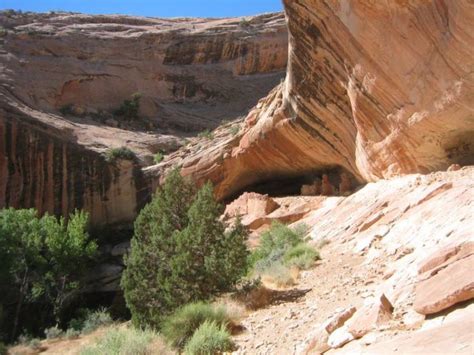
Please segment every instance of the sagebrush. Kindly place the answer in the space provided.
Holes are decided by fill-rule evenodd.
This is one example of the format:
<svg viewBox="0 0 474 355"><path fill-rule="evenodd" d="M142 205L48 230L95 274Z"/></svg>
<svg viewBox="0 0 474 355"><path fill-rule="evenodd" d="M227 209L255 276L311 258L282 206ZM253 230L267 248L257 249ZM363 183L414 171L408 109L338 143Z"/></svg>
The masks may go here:
<svg viewBox="0 0 474 355"><path fill-rule="evenodd" d="M212 321L205 321L195 332L189 341L186 345L184 352L187 355L198 355L221 354L225 352L230 352L233 348L233 343L229 332L225 326Z"/></svg>
<svg viewBox="0 0 474 355"><path fill-rule="evenodd" d="M229 316L225 308L221 306L217 307L201 302L197 302L186 305L179 309L173 314L165 319L162 326L161 332L165 338L172 346L180 349L184 348L187 343L197 329L205 322L212 322L220 327L221 326L225 327L230 326L232 321Z"/></svg>

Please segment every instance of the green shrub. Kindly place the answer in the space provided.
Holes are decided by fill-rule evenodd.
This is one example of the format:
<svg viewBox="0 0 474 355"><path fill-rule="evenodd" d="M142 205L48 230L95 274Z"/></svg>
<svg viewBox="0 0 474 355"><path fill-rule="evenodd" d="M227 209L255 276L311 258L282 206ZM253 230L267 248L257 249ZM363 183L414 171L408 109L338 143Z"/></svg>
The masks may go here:
<svg viewBox="0 0 474 355"><path fill-rule="evenodd" d="M8 348L4 343L0 341L0 355L7 355L8 353Z"/></svg>
<svg viewBox="0 0 474 355"><path fill-rule="evenodd" d="M59 109L60 113L64 116L71 115L73 114L73 105L71 104L67 104L65 105L64 105Z"/></svg>
<svg viewBox="0 0 474 355"><path fill-rule="evenodd" d="M287 286L294 283L294 278L292 274L291 268L296 267L299 269L307 269L313 265L315 260L319 259L319 253L313 248L304 243L305 240L306 226L301 225L296 228L292 229L278 222L274 222L269 230L262 234L259 247L251 254L249 262L252 267L253 274L269 277L275 283L282 286Z"/></svg>
<svg viewBox="0 0 474 355"><path fill-rule="evenodd" d="M30 340L28 346L33 349L40 349L41 345L41 343L40 339L36 338L34 338ZM56 336L55 338L57 338Z"/></svg>
<svg viewBox="0 0 474 355"><path fill-rule="evenodd" d="M164 154L161 152L159 152L154 155L154 160L155 164L159 164L164 158Z"/></svg>
<svg viewBox="0 0 474 355"><path fill-rule="evenodd" d="M63 335L63 331L56 325L56 326L45 329L44 334L45 332L45 337L48 339L52 339L61 337Z"/></svg>
<svg viewBox="0 0 474 355"><path fill-rule="evenodd" d="M280 222L275 221L272 224L270 229L261 235L259 247L254 251L250 257L250 261L252 265L259 263L265 263L270 264L281 260L286 252L293 247L304 242L304 232L303 227L292 229Z"/></svg>
<svg viewBox="0 0 474 355"><path fill-rule="evenodd" d="M114 113L116 116L120 116L123 117L128 120L133 120L138 118L138 116L140 105L141 95L140 93L136 93L132 95L130 99L128 99L124 100L122 104Z"/></svg>
<svg viewBox="0 0 474 355"><path fill-rule="evenodd" d="M130 252L125 258L126 268L122 275L122 286L127 304L131 312L133 323L138 326L150 326L159 328L162 319L184 304L208 299L217 294L230 290L247 271L247 259L248 251L246 245L248 233L239 220L228 232L220 217L223 208L214 200L212 185L207 184L195 194L195 186L182 178L178 170L174 170L167 178L164 185L149 204L142 209L135 223L134 235L132 239Z"/></svg>
<svg viewBox="0 0 474 355"><path fill-rule="evenodd" d="M81 329L75 329L80 331L85 334L92 332L101 326L109 325L113 323L113 321L109 313L104 309L101 309L93 311L87 311L84 318Z"/></svg>
<svg viewBox="0 0 474 355"><path fill-rule="evenodd" d="M211 131L207 129L207 130L200 132L198 135L199 138L204 138L210 140L212 140L214 137L213 131L212 133Z"/></svg>
<svg viewBox="0 0 474 355"><path fill-rule="evenodd" d="M285 265L290 266L295 266L303 270L310 268L314 263L315 261L320 259L319 253L312 247L306 244L301 243L288 250L285 254L283 258Z"/></svg>
<svg viewBox="0 0 474 355"><path fill-rule="evenodd" d="M120 159L123 160L129 160L134 161L136 160L136 156L134 152L128 148L126 147L122 147L118 148L112 148L106 151L106 161L111 162L113 162Z"/></svg>
<svg viewBox="0 0 474 355"><path fill-rule="evenodd" d="M95 345L89 346L81 350L80 355L103 355L105 354L109 355L146 355L160 352L153 352L150 345L157 336L157 334L148 330L140 330L132 328L126 329L110 329Z"/></svg>
<svg viewBox="0 0 474 355"><path fill-rule="evenodd" d="M186 305L179 309L172 315L165 319L162 326L161 332L167 341L174 347L182 349L193 335L196 330L206 321L214 322L220 326L227 326L231 321L224 307L214 307L208 304L199 302Z"/></svg>
<svg viewBox="0 0 474 355"><path fill-rule="evenodd" d="M69 328L65 333L65 337L70 340L70 339L74 339L79 337L81 334L81 332L72 328Z"/></svg>
<svg viewBox="0 0 474 355"><path fill-rule="evenodd" d="M220 354L231 351L233 349L233 345L230 334L224 325L220 325L215 322L209 321L205 321L196 331L187 344L184 351L186 355L205 355Z"/></svg>
<svg viewBox="0 0 474 355"><path fill-rule="evenodd" d="M240 129L239 125L235 125L230 127L229 132L234 136L238 134L240 130Z"/></svg>
<svg viewBox="0 0 474 355"><path fill-rule="evenodd" d="M240 27L247 28L251 26L250 22L245 18L242 18L239 24Z"/></svg>

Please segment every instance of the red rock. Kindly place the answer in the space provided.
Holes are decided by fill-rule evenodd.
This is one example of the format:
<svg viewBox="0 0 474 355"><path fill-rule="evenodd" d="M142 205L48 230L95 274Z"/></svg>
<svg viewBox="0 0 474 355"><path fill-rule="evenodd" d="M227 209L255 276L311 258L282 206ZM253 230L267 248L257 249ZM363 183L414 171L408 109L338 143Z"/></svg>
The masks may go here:
<svg viewBox="0 0 474 355"><path fill-rule="evenodd" d="M469 255L474 254L474 242L468 241L469 242L458 244L460 243L451 244L444 247L439 250L421 262L419 268L418 273L422 274L428 271L437 269L438 267L442 266L448 262L449 263Z"/></svg>
<svg viewBox="0 0 474 355"><path fill-rule="evenodd" d="M447 168L456 153L455 159L468 161L473 152L469 148L472 137L472 121L465 118L471 116L473 78L470 72L474 62L472 51L472 1L406 0L402 1L332 0L284 0L290 37L288 73L285 82L269 94L251 113L252 117L257 115L256 124L243 132L242 144L232 141L228 145L241 147L239 152L223 162L210 159L207 151L203 151L200 159L182 172L200 181L213 180L217 197L224 198L252 184L268 180L272 176L296 176L308 171L323 171L338 167L351 175L354 182L369 182L411 173L425 173ZM413 26L401 26L401 24L417 24ZM450 65L439 65L446 60Z"/></svg>
<svg viewBox="0 0 474 355"><path fill-rule="evenodd" d="M336 313L323 324L323 326L328 333L330 334L340 327L356 312L356 308L352 306L352 307L344 309Z"/></svg>
<svg viewBox="0 0 474 355"><path fill-rule="evenodd" d="M429 271L422 275L420 280L416 286L414 307L417 312L425 315L437 313L458 303L474 298L474 255L469 255L468 257L457 260L440 269L434 274Z"/></svg>
<svg viewBox="0 0 474 355"><path fill-rule="evenodd" d="M461 169L461 166L458 164L452 164L452 166L451 164L447 170L448 171L457 171Z"/></svg>
<svg viewBox="0 0 474 355"><path fill-rule="evenodd" d="M339 185L339 194L341 195L345 195L350 193L352 189L352 184L348 174L344 173L342 173L340 177L341 177L341 181Z"/></svg>
<svg viewBox="0 0 474 355"><path fill-rule="evenodd" d="M393 306L383 293L379 298L375 300L372 304L366 305L358 311L355 314L348 322L348 331L357 339L362 337L366 334L380 326L387 323L392 318Z"/></svg>
<svg viewBox="0 0 474 355"><path fill-rule="evenodd" d="M267 222L266 220L266 216L278 208L280 205L267 195L263 195L251 192L242 194L239 198L235 200L226 207L224 214L228 217L235 217L239 215L242 216L242 223L252 229L257 229Z"/></svg>
<svg viewBox="0 0 474 355"><path fill-rule="evenodd" d="M334 191L334 189L331 183L330 183L328 175L324 174L322 177L321 190L321 194L325 196L329 196L333 195Z"/></svg>
<svg viewBox="0 0 474 355"><path fill-rule="evenodd" d="M309 185L302 185L300 192L301 195L304 196L312 196L317 195L318 191L317 186L316 186L313 184Z"/></svg>
<svg viewBox="0 0 474 355"><path fill-rule="evenodd" d="M351 340L348 339L353 336L347 334L347 328L344 332L338 333L334 336L332 334L338 329L343 326L346 321L356 312L356 308L351 306L351 307L339 310L318 328L314 333L309 336L310 340L309 343L304 352L306 354L322 353L328 350L332 347L339 347ZM331 335L332 338L330 342Z"/></svg>

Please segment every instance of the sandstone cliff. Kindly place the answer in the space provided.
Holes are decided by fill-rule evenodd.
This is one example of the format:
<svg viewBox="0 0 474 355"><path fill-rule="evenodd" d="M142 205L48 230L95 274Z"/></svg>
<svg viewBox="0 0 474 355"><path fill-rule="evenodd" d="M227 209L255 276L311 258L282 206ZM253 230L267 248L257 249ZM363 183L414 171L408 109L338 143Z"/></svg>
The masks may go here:
<svg viewBox="0 0 474 355"><path fill-rule="evenodd" d="M35 14L30 13L0 12L0 207L36 207L41 211L65 215L77 207L90 211L93 224L129 223L151 195L150 185L144 178L140 168L152 162L152 155L159 151L172 151L180 146L184 137L206 128L213 128L222 121L242 115L283 78L287 60L287 33L283 14L270 14L245 19L179 19L167 20L118 16L93 16L64 13ZM138 121L130 122L115 116L114 111L136 91L142 94ZM139 156L134 163L128 161L106 162L103 155L108 149L127 146Z"/></svg>
<svg viewBox="0 0 474 355"><path fill-rule="evenodd" d="M285 82L279 86L248 115L239 138L182 159L183 173L201 181L211 179L217 186L217 196L226 197L258 183L297 178L308 175L320 175L325 172L347 173L355 184L415 172L425 173L446 168L452 163L472 164L474 155L474 119L472 108L474 100L474 7L471 1L420 1L311 0L293 1L284 1L290 36L288 72Z"/></svg>

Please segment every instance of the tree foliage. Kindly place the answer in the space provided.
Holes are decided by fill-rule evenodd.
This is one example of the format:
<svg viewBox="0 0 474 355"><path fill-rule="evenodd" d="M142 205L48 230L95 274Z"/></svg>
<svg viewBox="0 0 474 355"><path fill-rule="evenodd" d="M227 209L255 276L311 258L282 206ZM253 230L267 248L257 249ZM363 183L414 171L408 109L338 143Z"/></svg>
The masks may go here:
<svg viewBox="0 0 474 355"><path fill-rule="evenodd" d="M140 106L141 94L139 93L135 93L130 97L132 98L124 100L120 107L115 111L115 115L123 117L128 120L134 120L138 118L139 110Z"/></svg>
<svg viewBox="0 0 474 355"><path fill-rule="evenodd" d="M89 238L87 231L88 217L86 213L77 211L71 215L67 223L64 218L57 218L47 214L40 218L34 209L16 210L11 208L0 210L0 257L2 264L0 271L0 303L6 308L14 303L13 325L11 332L12 338L17 334L20 314L24 305L31 303L44 303L52 308L56 321L60 320L62 310L66 302L71 300L79 286L81 278L89 261L94 257L98 245Z"/></svg>
<svg viewBox="0 0 474 355"><path fill-rule="evenodd" d="M158 191L151 203L142 210L135 223L135 233L131 243L131 250L125 261L127 267L122 276L122 285L127 303L131 311L134 323L141 326L148 325L159 327L162 319L178 307L189 302L207 299L213 295L230 289L246 272L248 251L245 244L248 234L244 227L238 222L228 231L219 219L223 208L214 200L212 187L209 183L197 192L193 184L183 179L178 170L174 170L167 178L162 189Z"/></svg>

